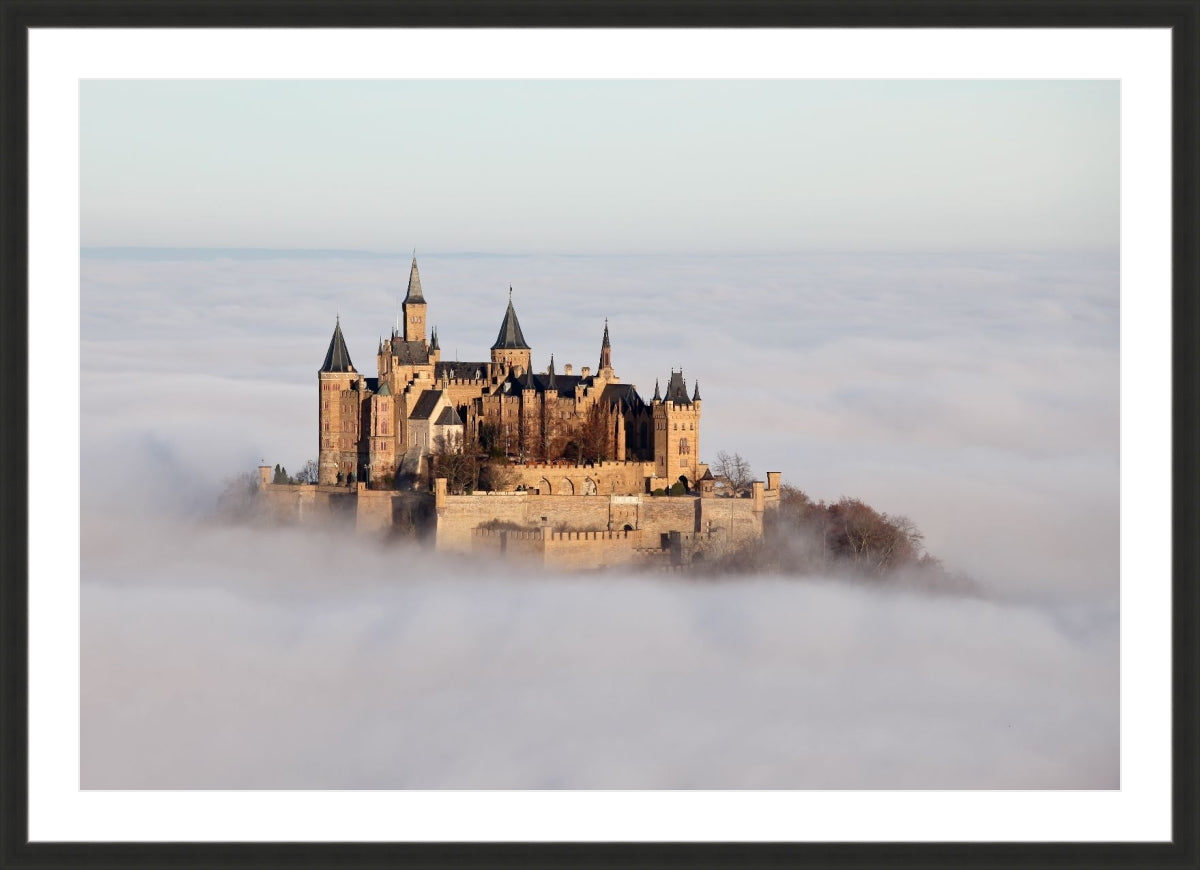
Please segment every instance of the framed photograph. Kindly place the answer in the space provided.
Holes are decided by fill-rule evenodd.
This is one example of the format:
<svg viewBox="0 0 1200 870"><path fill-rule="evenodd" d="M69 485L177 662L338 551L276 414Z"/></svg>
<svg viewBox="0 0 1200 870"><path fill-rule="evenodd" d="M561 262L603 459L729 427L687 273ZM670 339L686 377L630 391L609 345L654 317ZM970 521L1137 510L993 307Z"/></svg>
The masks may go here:
<svg viewBox="0 0 1200 870"><path fill-rule="evenodd" d="M667 4L596 11L518 7L138 5L116 8L12 3L4 11L5 330L15 378L8 452L4 604L5 864L593 865L914 864L1195 866L1195 597L1189 560L1196 264L1195 3L1015 11L1002 5L792 7Z"/></svg>

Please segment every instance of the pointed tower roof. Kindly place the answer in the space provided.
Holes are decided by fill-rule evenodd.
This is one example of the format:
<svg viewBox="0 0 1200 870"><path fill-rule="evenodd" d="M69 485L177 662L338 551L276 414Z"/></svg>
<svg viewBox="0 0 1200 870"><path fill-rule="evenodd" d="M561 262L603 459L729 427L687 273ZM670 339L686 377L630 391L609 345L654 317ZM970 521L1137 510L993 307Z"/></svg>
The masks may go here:
<svg viewBox="0 0 1200 870"><path fill-rule="evenodd" d="M654 395L652 401L659 402L661 401L661 396L660 391L659 382L656 378L656 383Z"/></svg>
<svg viewBox="0 0 1200 870"><path fill-rule="evenodd" d="M335 323L335 329L320 372L355 372L340 327L340 316Z"/></svg>
<svg viewBox="0 0 1200 870"><path fill-rule="evenodd" d="M701 399L699 392L698 385L698 379L695 383L694 388L692 399L693 402L700 401Z"/></svg>
<svg viewBox="0 0 1200 870"><path fill-rule="evenodd" d="M524 389L529 390L536 390L536 385L532 371L532 367L526 374Z"/></svg>
<svg viewBox="0 0 1200 870"><path fill-rule="evenodd" d="M547 389L556 389L555 377L554 360L552 353L550 360L547 385Z"/></svg>
<svg viewBox="0 0 1200 870"><path fill-rule="evenodd" d="M441 349L438 341L437 330L435 326L432 331L432 335L430 345L430 351Z"/></svg>
<svg viewBox="0 0 1200 870"><path fill-rule="evenodd" d="M377 391L377 396L390 396L391 394L390 387L385 379L380 385Z"/></svg>
<svg viewBox="0 0 1200 870"><path fill-rule="evenodd" d="M610 348L611 346L608 325L608 319L605 317L605 322L602 343L602 348Z"/></svg>
<svg viewBox="0 0 1200 870"><path fill-rule="evenodd" d="M679 405L687 405L691 403L686 390L686 383L683 377L682 369L678 372L672 371L667 388L666 399Z"/></svg>
<svg viewBox="0 0 1200 870"><path fill-rule="evenodd" d="M417 262L414 252L414 255L411 266L407 292L404 302L407 304L413 303L425 305L426 301L423 297Z"/></svg>
<svg viewBox="0 0 1200 870"><path fill-rule="evenodd" d="M510 286L508 304L497 339L491 349L530 349L523 336L511 299L512 290Z"/></svg>

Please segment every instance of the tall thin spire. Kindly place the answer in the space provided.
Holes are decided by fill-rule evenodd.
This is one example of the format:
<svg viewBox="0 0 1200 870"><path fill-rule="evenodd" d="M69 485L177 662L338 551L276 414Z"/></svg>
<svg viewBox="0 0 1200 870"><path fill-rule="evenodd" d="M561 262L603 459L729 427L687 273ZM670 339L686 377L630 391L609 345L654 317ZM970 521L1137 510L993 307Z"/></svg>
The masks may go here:
<svg viewBox="0 0 1200 870"><path fill-rule="evenodd" d="M660 388L658 379L656 379L655 392L654 391L653 401L660 402L661 400Z"/></svg>
<svg viewBox="0 0 1200 870"><path fill-rule="evenodd" d="M692 400L694 402L700 401L701 399L699 392L698 383L698 379L694 386L694 390Z"/></svg>
<svg viewBox="0 0 1200 870"><path fill-rule="evenodd" d="M602 345L598 370L602 371L607 370L611 373L612 364L611 363L611 345L608 327L608 321L606 317L602 341Z"/></svg>
<svg viewBox="0 0 1200 870"><path fill-rule="evenodd" d="M556 389L555 374L554 358L552 353L550 359L548 375L547 389Z"/></svg>
<svg viewBox="0 0 1200 870"><path fill-rule="evenodd" d="M418 267L414 248L406 298L404 301L407 304L424 304L425 301L423 297Z"/></svg>

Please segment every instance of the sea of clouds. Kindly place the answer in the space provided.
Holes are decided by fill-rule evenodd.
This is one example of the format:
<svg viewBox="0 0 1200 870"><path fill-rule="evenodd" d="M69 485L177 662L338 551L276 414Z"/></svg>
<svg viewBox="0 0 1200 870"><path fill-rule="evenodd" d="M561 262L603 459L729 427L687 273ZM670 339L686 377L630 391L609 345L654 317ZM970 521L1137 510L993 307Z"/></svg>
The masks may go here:
<svg viewBox="0 0 1200 870"><path fill-rule="evenodd" d="M506 568L366 542L340 531L230 528L208 519L225 481L265 461L295 470L316 454L316 376L338 314L357 368L373 375L376 340L390 330L408 275L409 256L85 251L81 285L82 783L85 788L1109 788L1119 787L1118 263L1115 255L807 255L732 257L419 256L424 290L446 359L487 360L510 287L536 365L596 365L604 318L609 318L616 371L648 397L674 366L699 383L705 404L701 459L732 450L817 498L859 497L880 510L912 517L948 568L970 575L980 591L967 597L862 587L830 579L732 578L698 581L613 575L526 578Z"/></svg>

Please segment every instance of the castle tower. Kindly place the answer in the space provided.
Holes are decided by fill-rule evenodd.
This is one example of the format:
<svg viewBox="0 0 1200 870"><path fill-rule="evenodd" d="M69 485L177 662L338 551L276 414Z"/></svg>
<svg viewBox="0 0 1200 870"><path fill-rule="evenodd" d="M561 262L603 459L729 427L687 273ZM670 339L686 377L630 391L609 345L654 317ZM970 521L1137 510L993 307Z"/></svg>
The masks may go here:
<svg viewBox="0 0 1200 870"><path fill-rule="evenodd" d="M512 289L510 285L508 304L497 339L491 349L491 359L493 363L503 365L509 368L520 366L526 371L531 371L531 349L525 340L512 303Z"/></svg>
<svg viewBox="0 0 1200 870"><path fill-rule="evenodd" d="M389 385L384 380L374 395L370 397L369 411L368 481L376 482L395 473L397 461L396 442L396 424L395 403Z"/></svg>
<svg viewBox="0 0 1200 870"><path fill-rule="evenodd" d="M614 380L614 374L611 359L611 345L608 326L608 321L606 317L604 329L597 377L606 381L610 381Z"/></svg>
<svg viewBox="0 0 1200 870"><path fill-rule="evenodd" d="M682 477L686 478L689 489L694 489L698 478L701 403L699 398L698 385L693 398L689 397L682 371L672 371L664 395L660 400L657 382L652 408L654 423L654 450L655 474L670 486Z"/></svg>
<svg viewBox="0 0 1200 870"><path fill-rule="evenodd" d="M350 392L353 384L359 377L350 359L338 319L324 361L318 373L319 389L319 422L318 483L325 485L336 484L339 471L345 472L345 454L357 455L357 432L350 436L351 421L343 411L344 395ZM351 467L356 463L352 458Z"/></svg>
<svg viewBox="0 0 1200 870"><path fill-rule="evenodd" d="M426 313L427 305L423 296L417 262L415 253L411 265L407 294L403 303L404 323L404 340L409 341L426 341Z"/></svg>

